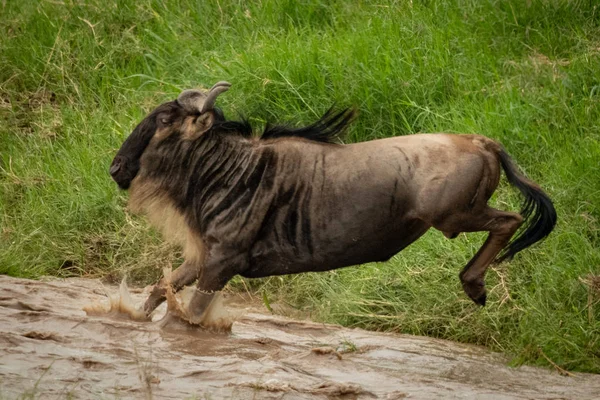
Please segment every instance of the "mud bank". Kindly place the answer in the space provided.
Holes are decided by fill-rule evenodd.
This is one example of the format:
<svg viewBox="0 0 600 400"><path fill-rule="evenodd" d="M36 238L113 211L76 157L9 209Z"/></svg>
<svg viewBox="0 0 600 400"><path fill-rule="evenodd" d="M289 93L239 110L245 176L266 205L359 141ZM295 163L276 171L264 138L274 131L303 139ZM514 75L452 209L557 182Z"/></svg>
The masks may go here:
<svg viewBox="0 0 600 400"><path fill-rule="evenodd" d="M376 333L261 314L256 307L227 304L238 316L230 334L217 334L177 325L161 328L159 322L138 322L106 316L86 316L82 309L86 305L106 300L105 291L117 292L117 287L105 287L97 281L80 279L56 280L41 282L0 276L0 399L11 399L29 395L34 398L251 399L449 399L598 399L600 395L600 376L587 374L564 377L552 371L530 367L508 368L504 358L479 347L420 337ZM141 303L146 295L139 290L131 295L136 303Z"/></svg>

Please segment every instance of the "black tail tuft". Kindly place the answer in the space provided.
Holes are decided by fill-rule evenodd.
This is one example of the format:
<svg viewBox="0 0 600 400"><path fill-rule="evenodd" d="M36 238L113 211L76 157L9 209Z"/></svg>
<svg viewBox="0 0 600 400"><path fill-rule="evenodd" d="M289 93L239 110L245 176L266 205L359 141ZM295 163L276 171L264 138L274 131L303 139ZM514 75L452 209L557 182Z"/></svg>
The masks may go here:
<svg viewBox="0 0 600 400"><path fill-rule="evenodd" d="M552 202L548 196L543 192L539 186L525 178L518 170L505 150L501 149L499 153L500 162L510 184L516 187L525 197L524 203L520 213L524 219L524 227L497 258L494 262L501 262L505 260L510 260L515 254L541 240L548 236L554 228L557 220L557 215Z"/></svg>
<svg viewBox="0 0 600 400"><path fill-rule="evenodd" d="M291 128L287 126L267 126L261 136L261 139L268 139L284 137L300 137L315 141L327 143L332 143L336 137L340 135L354 119L356 114L356 110L351 108L342 110L338 112L334 112L332 107L317 121L308 126L299 128Z"/></svg>

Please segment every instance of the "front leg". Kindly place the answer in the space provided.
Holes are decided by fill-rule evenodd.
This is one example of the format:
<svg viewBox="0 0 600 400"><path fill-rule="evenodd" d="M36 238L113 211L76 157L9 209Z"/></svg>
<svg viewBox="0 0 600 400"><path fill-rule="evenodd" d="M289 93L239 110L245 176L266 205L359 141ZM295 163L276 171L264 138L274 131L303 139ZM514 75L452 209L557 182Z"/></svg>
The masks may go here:
<svg viewBox="0 0 600 400"><path fill-rule="evenodd" d="M173 292L177 292L185 286L189 285L199 278L202 268L202 263L197 261L186 261L172 273L170 284L173 288ZM144 311L147 317L166 299L166 290L165 279L164 276L154 288L144 304Z"/></svg>
<svg viewBox="0 0 600 400"><path fill-rule="evenodd" d="M196 324L200 324L208 307L213 299L216 292L222 290L229 280L246 267L246 257L243 255L230 256L228 252L214 251L207 259L199 278L196 290L187 306L186 312L190 322Z"/></svg>

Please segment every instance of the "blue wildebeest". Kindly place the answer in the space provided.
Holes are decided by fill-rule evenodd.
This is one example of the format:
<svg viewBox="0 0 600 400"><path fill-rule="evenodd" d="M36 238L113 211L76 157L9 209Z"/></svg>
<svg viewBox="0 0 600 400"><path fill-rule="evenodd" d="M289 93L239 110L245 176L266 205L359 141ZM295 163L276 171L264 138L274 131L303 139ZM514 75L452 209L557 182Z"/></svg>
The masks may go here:
<svg viewBox="0 0 600 400"><path fill-rule="evenodd" d="M318 121L305 127L267 126L260 137L254 136L248 122L228 121L214 104L218 95L229 88L228 82L218 82L210 91L186 90L175 100L160 105L138 125L120 148L110 167L110 173L119 186L130 191L129 205L135 211L141 211L170 238L175 238L183 245L185 261L173 274L170 284L175 292L198 279L197 288L188 306L189 315L199 318L211 299L233 276L258 277L328 270L375 261L385 261L419 238L432 226L451 239L461 232L488 231L489 236L481 248L459 274L464 291L475 303L484 305L486 300L484 275L490 263L509 259L518 252L546 237L555 227L556 215L551 199L537 185L522 175L499 143L480 135L437 134L418 134L344 145L331 142L353 119L354 111L328 112ZM520 213L498 210L486 205L499 183L501 169L526 199ZM154 289L143 306L147 316L165 299L166 284L163 279Z"/></svg>

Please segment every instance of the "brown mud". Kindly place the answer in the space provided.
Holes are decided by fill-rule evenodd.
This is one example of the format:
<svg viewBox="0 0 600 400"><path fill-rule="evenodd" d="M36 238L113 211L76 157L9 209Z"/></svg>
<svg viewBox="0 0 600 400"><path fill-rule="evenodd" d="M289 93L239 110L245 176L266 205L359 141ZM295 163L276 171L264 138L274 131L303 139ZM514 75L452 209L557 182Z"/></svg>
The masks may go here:
<svg viewBox="0 0 600 400"><path fill-rule="evenodd" d="M119 293L118 287L104 287L99 281L80 279L33 281L0 276L0 399L25 398L71 398L94 399L116 398L167 399L446 399L600 399L600 376L580 373L565 377L554 371L530 367L509 368L505 358L480 347L421 337L370 332L264 314L253 303L225 299L226 307L236 315L230 333L216 333L176 323L160 324L166 308L163 304L153 321L133 321L116 314L88 316L82 309L88 304L109 303L105 293ZM131 301L141 305L149 290L132 290Z"/></svg>

